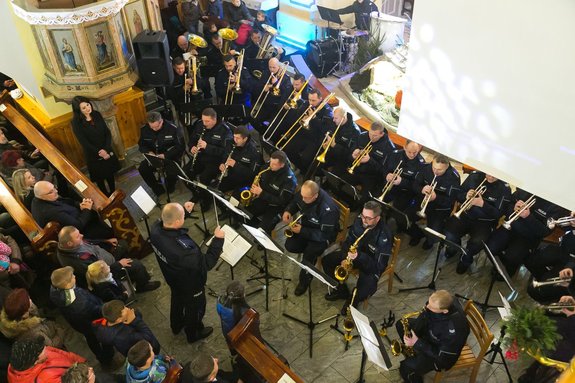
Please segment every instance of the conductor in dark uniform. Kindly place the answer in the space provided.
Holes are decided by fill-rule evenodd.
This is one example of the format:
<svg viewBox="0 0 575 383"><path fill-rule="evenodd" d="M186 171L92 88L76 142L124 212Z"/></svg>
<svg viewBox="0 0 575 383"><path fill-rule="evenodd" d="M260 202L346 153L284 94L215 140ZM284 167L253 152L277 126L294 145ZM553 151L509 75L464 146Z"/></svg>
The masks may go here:
<svg viewBox="0 0 575 383"><path fill-rule="evenodd" d="M424 309L417 318L408 318L410 334L404 334L404 329L400 319L395 323L399 336L404 342L406 346L411 346L415 352L414 356L408 357L400 363L400 373L405 382L412 383L418 383L423 382L423 375L430 371L444 371L449 369L456 363L467 340L470 330L466 315L458 301L446 290L438 290L431 295Z"/></svg>
<svg viewBox="0 0 575 383"><path fill-rule="evenodd" d="M189 343L205 338L213 332L213 328L204 326L202 320L204 316L206 307L205 286L208 271L216 265L223 248L225 234L218 225L214 231L214 237L205 254L201 252L199 247L187 234L187 229L183 228L185 212L182 206L176 203L167 203L162 210L161 220L153 225L150 238L155 251L156 257L165 279L171 290L170 326L173 333L178 334L183 328Z"/></svg>
<svg viewBox="0 0 575 383"><path fill-rule="evenodd" d="M176 126L172 123L163 119L160 113L156 112L149 112L147 115L147 124L142 127L139 143L139 151L142 153L152 155L165 160L179 161L184 151L185 147L183 139L179 134ZM138 169L142 177L147 184L157 196L165 193L164 187L156 180L154 173L156 169L145 158L140 164ZM170 194L174 191L177 178L177 170L170 166L166 166L166 186Z"/></svg>
<svg viewBox="0 0 575 383"><path fill-rule="evenodd" d="M293 253L303 253L303 259L313 265L329 244L335 240L339 227L339 209L331 197L313 181L309 180L302 185L300 192L287 207L282 217L284 223L290 223L300 215L298 222L292 225L291 230L294 235L285 241L285 249ZM302 269L299 276L299 282L295 290L295 295L302 295L307 289L313 277Z"/></svg>
<svg viewBox="0 0 575 383"><path fill-rule="evenodd" d="M387 266L393 244L393 235L382 218L382 208L380 204L374 201L369 201L364 204L363 209L351 228L341 250L326 255L322 261L324 272L329 276L334 276L335 269L349 256L353 263L353 268L359 270L359 277L357 281L357 290L354 302L354 307L375 293L380 275L384 272ZM345 313L350 300L348 288L344 281L324 297L331 302L338 299L348 299L342 310ZM365 234L356 245L357 249L355 253L349 252L350 248L365 232Z"/></svg>

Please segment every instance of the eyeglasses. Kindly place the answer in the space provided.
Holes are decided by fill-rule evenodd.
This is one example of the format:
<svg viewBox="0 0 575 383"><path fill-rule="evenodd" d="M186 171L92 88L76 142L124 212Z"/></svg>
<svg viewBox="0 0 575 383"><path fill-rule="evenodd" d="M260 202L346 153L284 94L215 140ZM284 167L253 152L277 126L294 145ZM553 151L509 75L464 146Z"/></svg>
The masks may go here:
<svg viewBox="0 0 575 383"><path fill-rule="evenodd" d="M377 218L377 216L375 217L371 217L365 216L362 214L360 214L361 219L368 221L372 221Z"/></svg>

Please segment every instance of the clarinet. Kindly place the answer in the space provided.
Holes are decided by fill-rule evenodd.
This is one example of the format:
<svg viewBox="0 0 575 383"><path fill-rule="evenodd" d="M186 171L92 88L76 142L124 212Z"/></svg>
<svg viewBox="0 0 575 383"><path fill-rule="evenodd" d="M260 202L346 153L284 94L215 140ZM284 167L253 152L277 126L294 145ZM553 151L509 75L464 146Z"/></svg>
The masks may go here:
<svg viewBox="0 0 575 383"><path fill-rule="evenodd" d="M200 151L199 147L196 152L193 156L192 160L191 169L193 170L194 167L197 159L197 157ZM204 126L202 131L198 139L197 143L199 143L199 141L203 139L204 134L206 130L206 127Z"/></svg>
<svg viewBox="0 0 575 383"><path fill-rule="evenodd" d="M236 145L234 144L225 162L224 169L219 176L215 187L216 189L219 188L220 185L223 179L227 174L229 166L227 163L227 161L231 159L235 149L236 149Z"/></svg>

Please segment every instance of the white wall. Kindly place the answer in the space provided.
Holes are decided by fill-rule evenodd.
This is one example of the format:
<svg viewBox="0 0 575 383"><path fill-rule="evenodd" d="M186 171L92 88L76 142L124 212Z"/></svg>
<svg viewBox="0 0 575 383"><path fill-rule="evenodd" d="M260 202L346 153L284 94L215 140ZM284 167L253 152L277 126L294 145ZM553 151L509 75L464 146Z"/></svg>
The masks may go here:
<svg viewBox="0 0 575 383"><path fill-rule="evenodd" d="M487 172L569 209L575 210L575 77L575 2L571 0L556 0L545 2L530 0L425 0L416 3L412 27L410 51L398 133L457 160Z"/></svg>

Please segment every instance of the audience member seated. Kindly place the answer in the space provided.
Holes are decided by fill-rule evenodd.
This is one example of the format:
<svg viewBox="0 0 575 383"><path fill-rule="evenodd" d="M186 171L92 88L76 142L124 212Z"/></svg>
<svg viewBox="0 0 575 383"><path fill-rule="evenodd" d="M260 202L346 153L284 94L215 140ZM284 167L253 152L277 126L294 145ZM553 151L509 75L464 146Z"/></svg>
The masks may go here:
<svg viewBox="0 0 575 383"><path fill-rule="evenodd" d="M70 326L75 330L83 335L86 340L88 346L100 363L104 366L110 365L113 360L114 353L112 346L105 346L100 343L95 336L92 330L92 321L101 318L101 313L102 301L97 297L90 293L86 290L77 286L72 267L68 266L52 271L51 277L50 300L58 309Z"/></svg>
<svg viewBox="0 0 575 383"><path fill-rule="evenodd" d="M86 359L76 354L45 345L43 336L29 336L18 340L14 343L8 369L8 383L27 383L60 382L63 374L65 374L68 368L76 363L84 363Z"/></svg>
<svg viewBox="0 0 575 383"><path fill-rule="evenodd" d="M8 150L2 153L0 162L2 175L4 179L11 186L13 185L12 176L15 171L21 169L26 169L30 171L34 177L38 180L46 180L50 181L52 177L49 173L41 169L35 167L24 160L19 152L15 150Z"/></svg>
<svg viewBox="0 0 575 383"><path fill-rule="evenodd" d="M89 265L86 275L87 284L90 291L105 302L113 300L119 300L126 302L128 297L128 293L119 279L114 278L109 266L102 260L99 260Z"/></svg>
<svg viewBox="0 0 575 383"><path fill-rule="evenodd" d="M125 383L127 379L122 375L113 375L100 372L96 375L93 368L88 366L86 363L76 363L71 366L61 378L61 383L96 383L94 382L103 383Z"/></svg>
<svg viewBox="0 0 575 383"><path fill-rule="evenodd" d="M32 202L34 195L33 188L37 181L37 180L30 170L26 169L18 169L13 172L12 177L12 184L14 193L17 199L31 212Z"/></svg>
<svg viewBox="0 0 575 383"><path fill-rule="evenodd" d="M162 383L166 377L171 364L175 362L169 356L159 355L155 354L151 345L147 340L141 340L129 349L127 357L128 364L126 370L126 383Z"/></svg>
<svg viewBox="0 0 575 383"><path fill-rule="evenodd" d="M32 164L32 166L46 170L48 170L48 162L40 153L38 149L24 145L14 140L10 140L6 135L4 128L0 128L0 154L2 154L8 150L17 150L24 159L28 163Z"/></svg>
<svg viewBox="0 0 575 383"><path fill-rule="evenodd" d="M10 360L13 341L5 337L0 333L0 383L7 383L7 375L9 362Z"/></svg>
<svg viewBox="0 0 575 383"><path fill-rule="evenodd" d="M20 249L17 243L12 237L0 234L0 301L3 302L6 297L10 292L12 287L11 280L11 276L18 274L20 271L20 265L22 262L22 258Z"/></svg>
<svg viewBox="0 0 575 383"><path fill-rule="evenodd" d="M125 268L140 293L157 289L162 284L158 281L150 281L150 276L144 265L139 260L124 257L126 251L120 251L113 255L98 245L92 244L83 240L83 235L74 226L65 226L60 231L58 238L58 249L57 256L61 265L73 267L77 278L82 286L87 286L85 278L89 265L98 260L102 260L112 269L112 274L119 278L123 275L122 269Z"/></svg>
<svg viewBox="0 0 575 383"><path fill-rule="evenodd" d="M200 383L207 382L232 383L241 382L233 373L220 370L218 364L219 360L207 353L201 353L190 362L185 365L181 376L180 383Z"/></svg>
<svg viewBox="0 0 575 383"><path fill-rule="evenodd" d="M254 17L250 13L244 1L240 0L232 0L231 3L227 3L227 18L232 28L239 30L241 25L249 25L254 21Z"/></svg>
<svg viewBox="0 0 575 383"><path fill-rule="evenodd" d="M28 292L24 289L19 288L14 290L6 297L0 317L0 332L7 338L14 340L29 334L42 336L45 340L45 344L54 347L61 348L64 344L64 334L65 330L55 322L38 316L38 312L37 308L30 299Z"/></svg>
<svg viewBox="0 0 575 383"><path fill-rule="evenodd" d="M102 311L103 318L96 320L92 323L93 329L97 339L104 345L110 345L123 355L127 357L129 349L141 340L147 340L152 346L154 353L158 354L160 350L160 344L148 326L143 320L141 313L132 308L126 307L122 301L114 300L103 304Z"/></svg>

